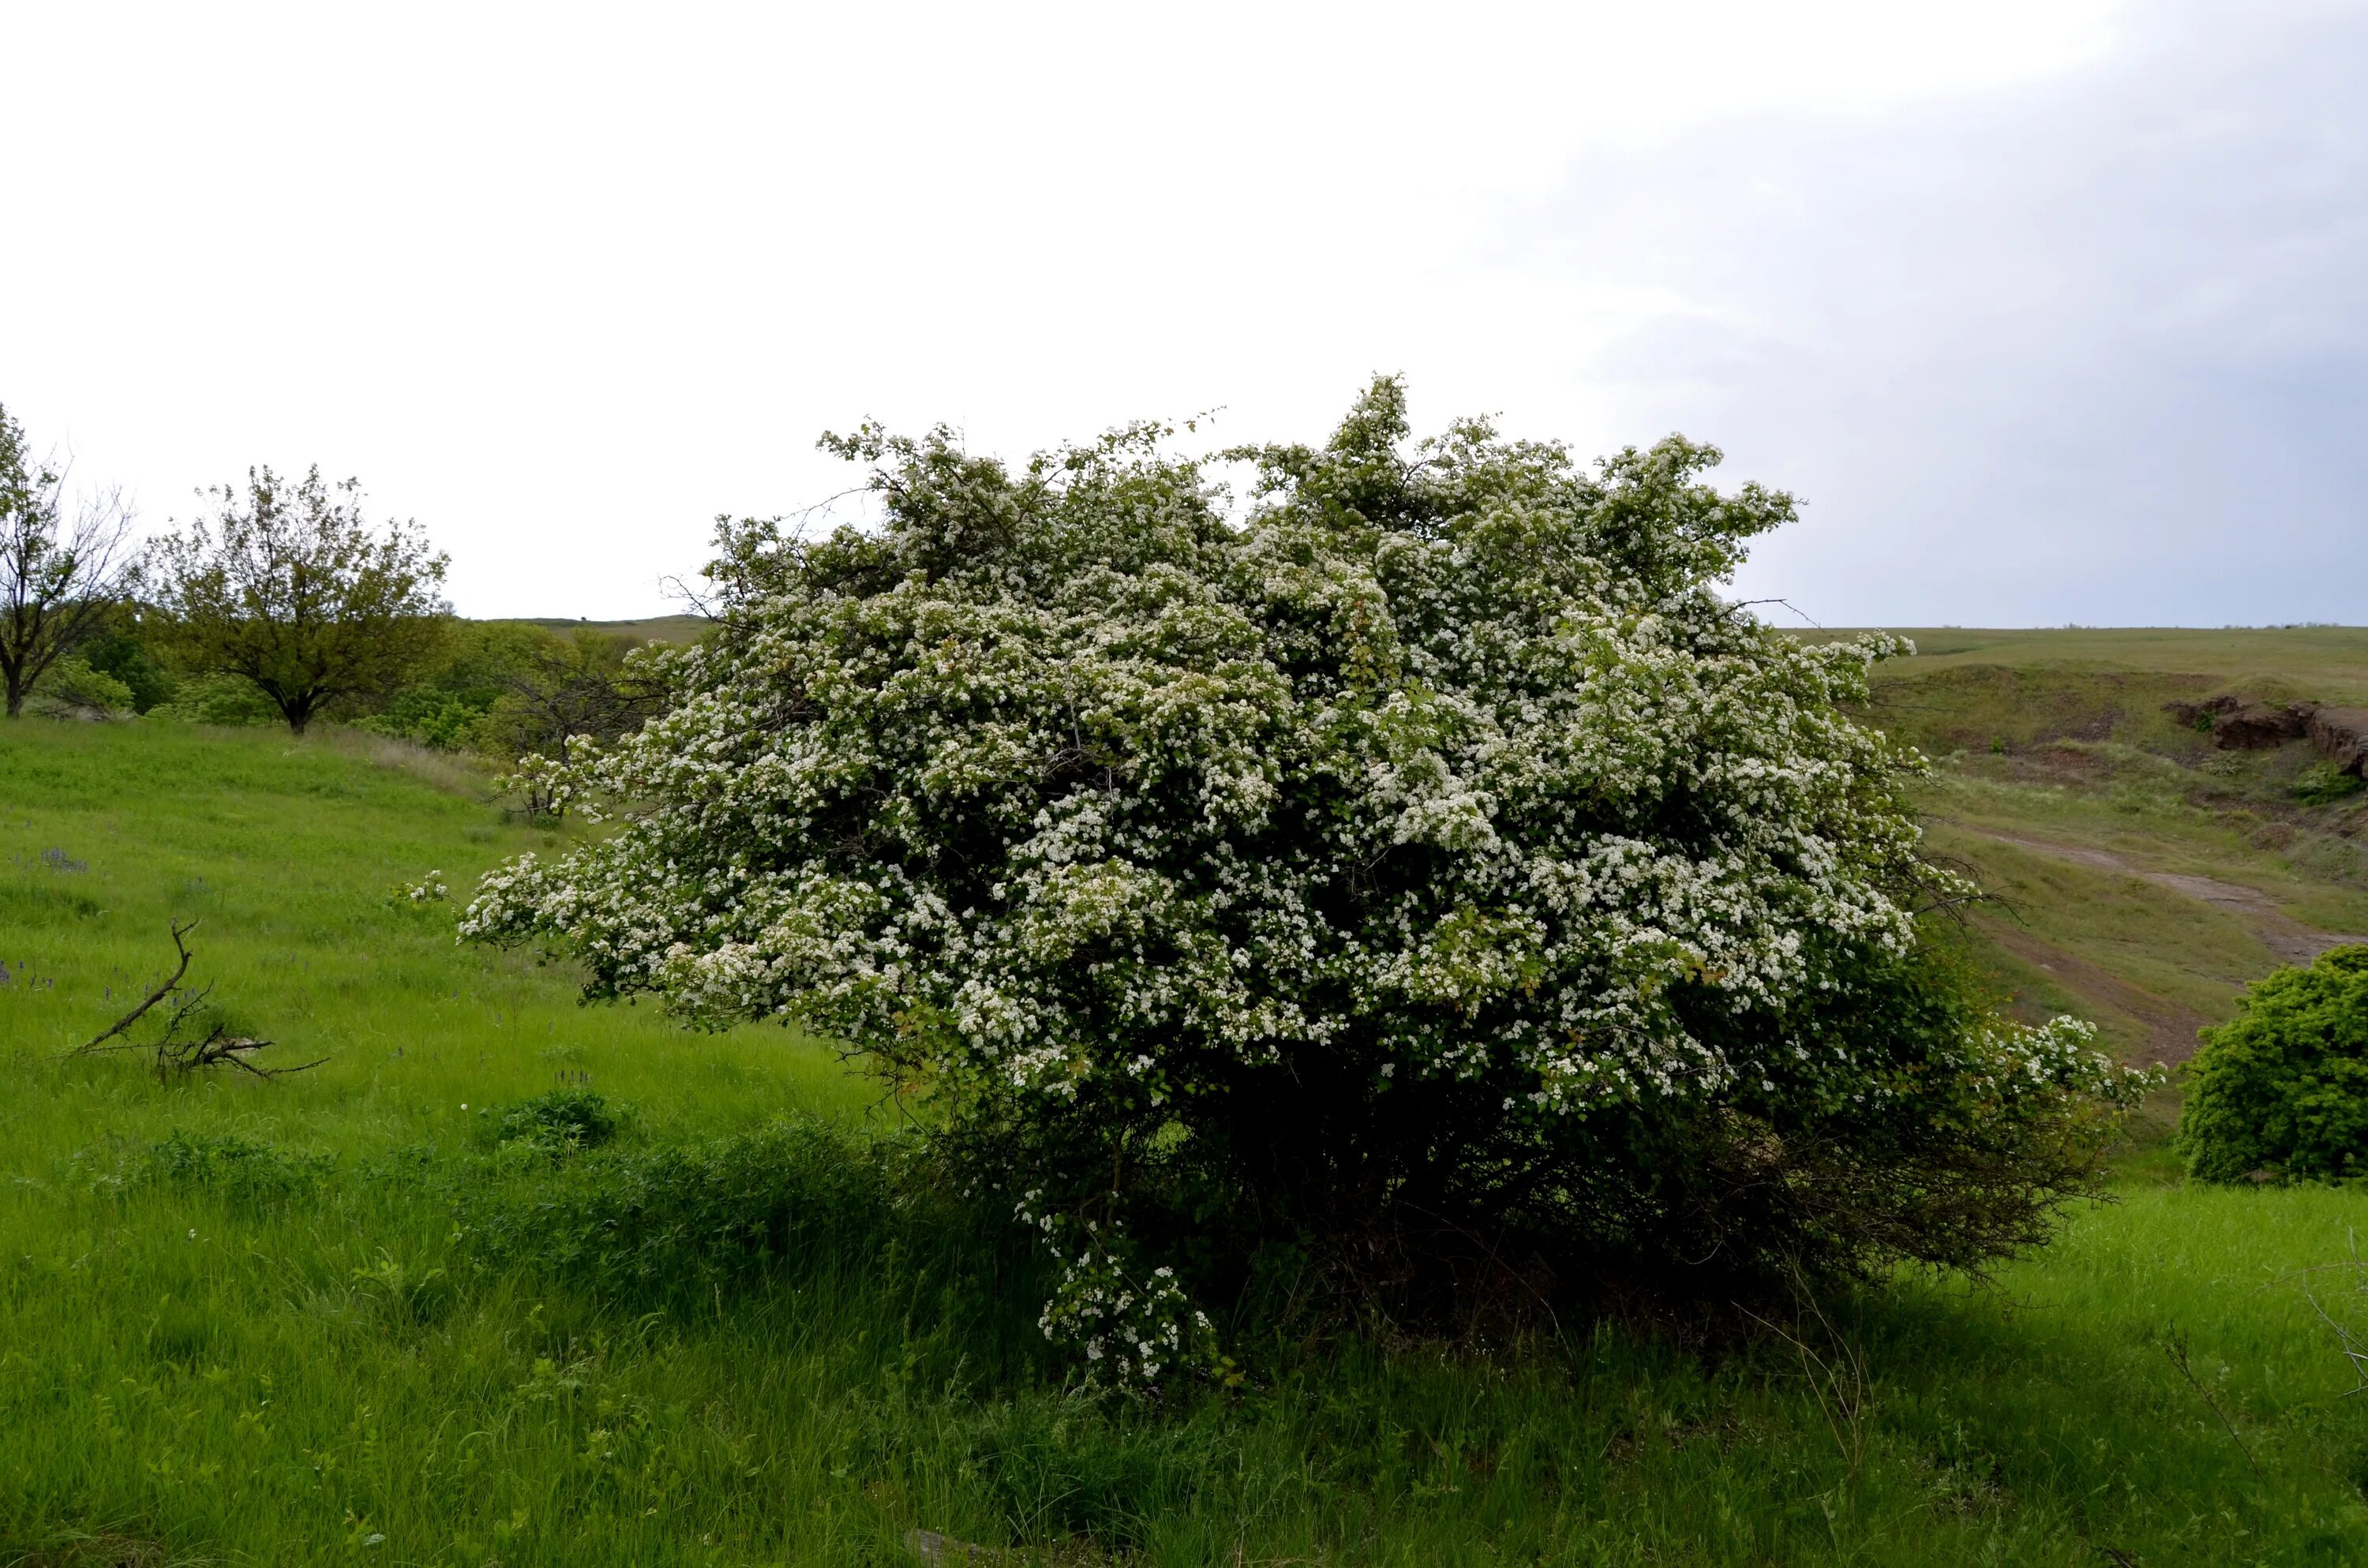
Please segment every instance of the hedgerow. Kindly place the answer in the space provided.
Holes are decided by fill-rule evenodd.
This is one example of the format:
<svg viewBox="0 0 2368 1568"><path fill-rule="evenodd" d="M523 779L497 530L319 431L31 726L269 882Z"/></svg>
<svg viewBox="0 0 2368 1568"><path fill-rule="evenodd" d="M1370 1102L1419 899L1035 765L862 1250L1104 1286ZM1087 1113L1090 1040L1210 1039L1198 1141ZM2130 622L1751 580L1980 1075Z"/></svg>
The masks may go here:
<svg viewBox="0 0 2368 1568"><path fill-rule="evenodd" d="M1325 446L1247 449L1253 493L1238 524L1206 471L1144 426L1009 468L937 431L916 440L866 427L827 444L873 469L884 522L810 540L762 521L723 528L716 633L643 666L668 687L666 716L542 775L544 789L614 817L609 837L487 875L461 926L479 940L546 943L584 961L594 996L654 994L690 1021L782 1018L843 1040L922 1100L950 1169L1026 1216L1067 1270L1044 1325L1080 1343L1098 1377L1135 1383L1212 1353L1203 1308L1351 1297L1414 1315L1459 1311L1509 1280L1538 1297L1616 1278L1724 1290L1754 1276L1873 1269L1905 1258L1969 1267L2043 1235L2052 1207L2085 1186L2133 1080L2095 1053L2081 1025L2012 1026L1918 941L1917 918L1974 891L1924 859L1904 791L1923 761L1849 717L1873 662L1908 650L1888 635L1808 643L1777 632L1720 593L1752 539L1793 517L1784 494L1703 481L1718 452L1675 437L1582 470L1561 447L1505 439L1477 420L1411 447L1401 388L1379 381Z"/></svg>

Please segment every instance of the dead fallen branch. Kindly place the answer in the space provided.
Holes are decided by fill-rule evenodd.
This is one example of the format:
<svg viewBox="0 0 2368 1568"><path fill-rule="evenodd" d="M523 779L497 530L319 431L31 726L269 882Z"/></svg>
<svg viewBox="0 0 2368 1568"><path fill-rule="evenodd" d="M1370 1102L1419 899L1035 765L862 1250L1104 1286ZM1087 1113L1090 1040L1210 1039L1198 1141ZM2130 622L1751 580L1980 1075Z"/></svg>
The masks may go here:
<svg viewBox="0 0 2368 1568"><path fill-rule="evenodd" d="M185 983L194 955L185 940L199 922L173 922L171 933L178 961L172 973L112 1026L69 1054L79 1056L125 1051L152 1051L159 1080L227 1063L261 1078L272 1078L320 1066L327 1058L291 1066L260 1066L248 1058L274 1044L271 1040L231 1033L226 1026L217 1022L201 1032L212 986L191 989ZM151 1047L131 1039L131 1028L159 1006L168 1004L165 1030Z"/></svg>
<svg viewBox="0 0 2368 1568"><path fill-rule="evenodd" d="M121 1036L159 1003L178 991L194 956L184 940L199 923L194 919L186 923L176 921L171 925L171 936L178 956L178 964L173 973L128 1013L107 1030L71 1054L88 1054L120 1047L109 1047L107 1042Z"/></svg>

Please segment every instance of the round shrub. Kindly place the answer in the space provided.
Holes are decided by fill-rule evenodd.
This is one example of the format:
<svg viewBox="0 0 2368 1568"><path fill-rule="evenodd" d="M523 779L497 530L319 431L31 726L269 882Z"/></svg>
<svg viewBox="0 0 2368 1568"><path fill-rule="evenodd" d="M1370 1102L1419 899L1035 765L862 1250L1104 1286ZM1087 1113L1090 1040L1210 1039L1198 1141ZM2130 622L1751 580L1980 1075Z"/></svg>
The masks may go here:
<svg viewBox="0 0 2368 1568"><path fill-rule="evenodd" d="M1752 538L1793 516L1782 494L1703 483L1717 452L1676 437L1583 470L1559 447L1508 440L1476 420L1410 447L1401 388L1377 381L1326 445L1244 449L1254 493L1236 524L1206 473L1146 426L1008 468L939 433L911 440L868 428L827 444L873 467L883 522L810 540L765 522L723 529L716 631L643 667L670 687L667 716L551 774L553 795L614 813L615 833L550 861L528 856L484 879L462 929L481 940L546 943L584 961L594 995L653 993L690 1020L782 1018L844 1040L934 1106L934 1134L965 1180L997 1191L1053 1244L1069 1275L1045 1324L1133 1375L1206 1338L1185 1287L1213 1304L1301 1299L1326 1281L1406 1311L1448 1310L1509 1274L1531 1294L1618 1275L1878 1267L1903 1257L1971 1266L2041 1234L2050 1207L2087 1180L2126 1083L2073 1025L2013 1028L1918 942L1916 914L1972 891L1923 859L1903 791L1922 760L1848 716L1893 637L1809 642L1775 631L1718 593Z"/></svg>
<svg viewBox="0 0 2368 1568"><path fill-rule="evenodd" d="M2204 1031L2204 1044L2186 1067L2186 1095L2175 1143L2192 1175L2206 1181L2234 1181L2261 1171L2295 1178L2335 1178L2368 1175L2368 945L2328 949L2310 966L2283 968L2249 988L2231 1022Z"/></svg>

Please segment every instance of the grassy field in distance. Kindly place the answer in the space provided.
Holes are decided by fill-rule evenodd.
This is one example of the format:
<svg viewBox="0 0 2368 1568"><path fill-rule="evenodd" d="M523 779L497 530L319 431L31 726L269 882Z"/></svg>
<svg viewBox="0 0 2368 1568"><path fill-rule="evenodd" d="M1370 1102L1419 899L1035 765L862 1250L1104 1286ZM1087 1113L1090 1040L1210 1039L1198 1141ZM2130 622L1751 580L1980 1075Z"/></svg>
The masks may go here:
<svg viewBox="0 0 2368 1568"><path fill-rule="evenodd" d="M2205 676L2214 683L2287 681L2322 700L2348 703L2368 702L2368 627L2311 626L2275 628L2044 628L2040 629L1887 628L1915 642L1918 668L1927 671L1970 665L2026 668L2054 665L2106 673L2118 671ZM1816 639L1853 634L1842 630L1797 632Z"/></svg>
<svg viewBox="0 0 2368 1568"><path fill-rule="evenodd" d="M475 871L562 838L506 821L464 767L360 737L25 722L0 736L0 1563L914 1563L913 1529L1015 1551L979 1562L1095 1563L2346 1563L2368 1559L2368 1411L2328 1317L2368 1337L2353 1237L2368 1218L2361 1190L2189 1187L2150 1145L2131 1150L2114 1203L2080 1208L2059 1241L1979 1287L1912 1276L1792 1326L1801 1341L1698 1352L1604 1328L1481 1355L1378 1336L1319 1349L1236 1343L1254 1385L1142 1411L1074 1395L1033 1328L1043 1278L989 1216L881 1203L863 1179L897 1157L896 1119L823 1047L772 1028L690 1035L641 1008L578 1007L567 971L452 944L449 908L389 896L436 869L461 896ZM1931 735L2024 726L1946 751L1929 797L1936 835L2014 896L1968 929L2029 1007L2086 1003L2098 975L2202 1017L2275 960L2258 912L2230 911L2139 873L2225 879L2316 930L2368 929L2343 807L2298 807L2281 794L2294 757L2213 752L2155 728L2154 690L2059 670L1907 663L1889 673L1877 708ZM293 1078L160 1084L135 1060L64 1058L165 966L174 915L202 917L191 945L230 1021L328 1064ZM532 1096L590 1088L625 1115L613 1143L570 1155L504 1135L506 1115ZM2125 1047L2154 1038L2146 1018L2097 1007Z"/></svg>
<svg viewBox="0 0 2368 1568"><path fill-rule="evenodd" d="M695 641L711 623L704 617L684 614L620 620L594 620L561 618L520 618L520 623L563 631L584 630L657 642L685 642Z"/></svg>

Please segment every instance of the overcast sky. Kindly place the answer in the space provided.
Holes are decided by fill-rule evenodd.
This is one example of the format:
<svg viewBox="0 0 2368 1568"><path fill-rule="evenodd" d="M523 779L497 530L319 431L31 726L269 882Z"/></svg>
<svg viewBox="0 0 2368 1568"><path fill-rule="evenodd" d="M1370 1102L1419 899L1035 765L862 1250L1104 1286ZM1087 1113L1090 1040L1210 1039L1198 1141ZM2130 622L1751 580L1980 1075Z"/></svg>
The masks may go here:
<svg viewBox="0 0 2368 1568"><path fill-rule="evenodd" d="M463 614L626 616L666 610L661 578L697 571L713 515L795 512L851 483L813 438L861 419L959 426L973 448L1015 455L1132 418L1217 409L1220 441L1319 437L1373 370L1404 371L1423 425L1475 411L1591 455L1679 429L1727 449L1726 481L1760 478L1798 493L1804 521L1762 547L1738 585L1833 625L2368 623L2368 5L2305 0L2126 6L2098 0L1482 6L127 6L1 1L0 401L88 481L124 484L156 528L254 462L360 476L376 512L416 517L453 557L452 596Z"/></svg>

